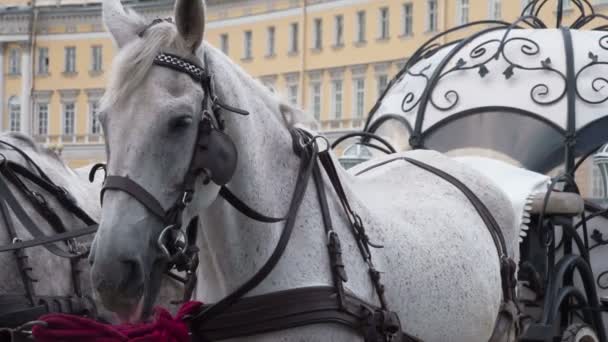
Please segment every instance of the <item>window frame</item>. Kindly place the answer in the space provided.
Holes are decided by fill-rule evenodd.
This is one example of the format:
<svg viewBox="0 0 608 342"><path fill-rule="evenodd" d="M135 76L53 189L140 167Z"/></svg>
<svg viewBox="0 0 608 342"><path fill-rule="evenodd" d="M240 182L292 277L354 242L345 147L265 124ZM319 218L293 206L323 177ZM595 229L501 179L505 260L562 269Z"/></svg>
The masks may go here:
<svg viewBox="0 0 608 342"><path fill-rule="evenodd" d="M310 86L310 107L312 112L315 119L319 121L321 120L322 108L322 81L311 81Z"/></svg>
<svg viewBox="0 0 608 342"><path fill-rule="evenodd" d="M71 73L76 73L76 47L74 46L68 46L64 47L64 73L70 74Z"/></svg>
<svg viewBox="0 0 608 342"><path fill-rule="evenodd" d="M242 59L245 60L249 60L253 59L253 34L252 30L245 30L243 33L243 55Z"/></svg>
<svg viewBox="0 0 608 342"><path fill-rule="evenodd" d="M470 21L470 0L457 0L456 20L456 24L459 25L464 25L469 23Z"/></svg>
<svg viewBox="0 0 608 342"><path fill-rule="evenodd" d="M352 79L353 85L353 118L363 118L365 114L365 110L366 100L365 95L366 81L365 77L356 77ZM359 88L359 81L363 84L362 88Z"/></svg>
<svg viewBox="0 0 608 342"><path fill-rule="evenodd" d="M344 113L344 79L331 79L331 120L342 120ZM339 90L337 85L340 85ZM337 100L339 96L339 101Z"/></svg>
<svg viewBox="0 0 608 342"><path fill-rule="evenodd" d="M297 54L299 51L299 23L297 22L291 22L289 28L289 54Z"/></svg>
<svg viewBox="0 0 608 342"><path fill-rule="evenodd" d="M220 49L225 55L229 55L229 34L227 33L223 33L221 34L220 35Z"/></svg>
<svg viewBox="0 0 608 342"><path fill-rule="evenodd" d="M9 118L9 131L14 132L21 132L21 104L18 98L13 97L8 100Z"/></svg>
<svg viewBox="0 0 608 342"><path fill-rule="evenodd" d="M335 48L339 48L344 46L344 16L341 14L339 14L334 16L334 42L333 47Z"/></svg>
<svg viewBox="0 0 608 342"><path fill-rule="evenodd" d="M426 3L427 10L426 21L426 32L437 32L438 30L438 1L436 0L427 0Z"/></svg>
<svg viewBox="0 0 608 342"><path fill-rule="evenodd" d="M365 43L366 41L366 19L367 15L365 10L359 10L361 11L357 11L356 16L357 17L356 22L356 36L357 38L356 43Z"/></svg>
<svg viewBox="0 0 608 342"><path fill-rule="evenodd" d="M62 107L62 131L61 131L63 136L74 136L76 132L75 130L76 124L76 102L64 102ZM71 118L70 127L68 124L68 106L71 106L72 110L71 111ZM68 132L68 127L72 129Z"/></svg>
<svg viewBox="0 0 608 342"><path fill-rule="evenodd" d="M288 102L292 105L297 106L299 102L299 88L298 83L291 83L287 85L287 90Z"/></svg>
<svg viewBox="0 0 608 342"><path fill-rule="evenodd" d="M89 134L94 135L103 135L101 123L99 119L99 101L95 100L89 102Z"/></svg>
<svg viewBox="0 0 608 342"><path fill-rule="evenodd" d="M48 102L38 102L37 101L35 111L36 109L36 132L38 136L44 136L48 135L49 112L50 107ZM41 113L44 113L41 109L42 105L46 107L45 112L44 122L42 125L42 118ZM44 130L42 130L42 127L44 127Z"/></svg>
<svg viewBox="0 0 608 342"><path fill-rule="evenodd" d="M92 45L91 48L91 71L94 72L102 72L103 70L103 49L102 45Z"/></svg>
<svg viewBox="0 0 608 342"><path fill-rule="evenodd" d="M390 39L390 10L388 6L383 7L379 8L378 19L378 40L386 40Z"/></svg>
<svg viewBox="0 0 608 342"><path fill-rule="evenodd" d="M19 48L15 47L13 47L9 49L8 60L9 58L8 65L8 75L14 76L22 74L21 73L21 56L22 52Z"/></svg>
<svg viewBox="0 0 608 342"><path fill-rule="evenodd" d="M49 48L47 47L38 47L37 56L37 66L36 71L37 75L48 75L49 73L49 66L50 62L49 55Z"/></svg>
<svg viewBox="0 0 608 342"><path fill-rule="evenodd" d="M266 42L266 57L270 57L275 55L276 53L276 27L274 26L268 26L266 30L267 37Z"/></svg>
<svg viewBox="0 0 608 342"><path fill-rule="evenodd" d="M414 7L413 2L410 1L402 4L402 37L409 37L413 36L413 26L414 16L413 18Z"/></svg>
<svg viewBox="0 0 608 342"><path fill-rule="evenodd" d="M323 46L323 23L322 18L316 18L314 19L313 32L313 49L316 50L321 50Z"/></svg>

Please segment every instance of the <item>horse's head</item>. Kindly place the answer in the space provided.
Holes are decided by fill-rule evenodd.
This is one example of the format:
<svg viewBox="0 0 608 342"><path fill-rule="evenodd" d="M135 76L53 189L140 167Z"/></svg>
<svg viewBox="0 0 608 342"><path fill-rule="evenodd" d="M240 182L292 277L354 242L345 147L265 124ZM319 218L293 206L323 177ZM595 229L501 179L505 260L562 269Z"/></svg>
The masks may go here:
<svg viewBox="0 0 608 342"><path fill-rule="evenodd" d="M104 128L108 157L107 174L131 182L145 191L160 210L167 211L180 202L184 192L184 181L189 172L204 107L203 101L208 95L201 83L186 73L155 65L153 61L161 52L171 54L200 65L200 58L196 57L204 35L205 7L203 0L177 0L175 6L175 23L168 21L155 21L152 26L133 13L126 12L118 0L105 0L103 4L103 19L119 50L115 58L109 84L103 100L100 118ZM93 283L105 306L116 313L124 320L139 319L142 312L147 313L152 305L158 291L161 275L165 271L167 259L157 242L161 233L168 224L161 214L150 209L149 201L123 187L111 187L107 181L103 197L102 217L91 255ZM219 187L210 182L196 181L197 204L208 203L217 196Z"/></svg>

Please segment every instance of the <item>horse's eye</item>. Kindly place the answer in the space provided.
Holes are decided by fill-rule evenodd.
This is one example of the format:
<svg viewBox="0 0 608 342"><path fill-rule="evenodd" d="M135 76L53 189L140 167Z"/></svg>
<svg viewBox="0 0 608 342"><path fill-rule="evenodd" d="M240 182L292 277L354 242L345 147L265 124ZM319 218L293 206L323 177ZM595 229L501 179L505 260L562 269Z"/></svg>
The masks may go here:
<svg viewBox="0 0 608 342"><path fill-rule="evenodd" d="M170 119L169 124L169 128L172 130L176 130L188 127L192 124L193 120L192 116L188 115L183 115L185 116L181 116Z"/></svg>

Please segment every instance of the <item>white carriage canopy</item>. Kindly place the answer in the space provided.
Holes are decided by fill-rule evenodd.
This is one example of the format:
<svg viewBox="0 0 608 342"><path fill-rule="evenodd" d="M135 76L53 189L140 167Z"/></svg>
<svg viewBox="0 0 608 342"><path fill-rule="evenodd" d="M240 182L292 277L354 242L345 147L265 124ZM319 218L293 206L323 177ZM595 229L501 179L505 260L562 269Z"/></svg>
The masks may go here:
<svg viewBox="0 0 608 342"><path fill-rule="evenodd" d="M502 153L519 162L526 168L537 172L546 173L565 162L567 170L573 170L575 158L592 153L608 140L608 18L594 12L593 7L585 0L572 0L572 6L581 14L568 26L562 25L563 3L557 0L557 9L551 4L551 10L557 14L557 22L549 24L542 21L539 14L548 1L532 1L514 24L496 21L476 22L446 31L431 39L415 52L378 101L366 122L365 131L374 132L387 123L402 125L409 134L409 143L412 148L427 148L444 152L464 148L482 148ZM454 34L476 27L476 32L463 39L442 44L445 34Z"/></svg>

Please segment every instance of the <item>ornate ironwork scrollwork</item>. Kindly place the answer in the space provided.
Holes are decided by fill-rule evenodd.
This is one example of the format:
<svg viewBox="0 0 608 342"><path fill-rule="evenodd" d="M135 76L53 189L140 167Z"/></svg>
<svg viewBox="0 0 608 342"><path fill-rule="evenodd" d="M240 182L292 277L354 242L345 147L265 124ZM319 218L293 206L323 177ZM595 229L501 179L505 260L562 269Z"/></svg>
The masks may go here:
<svg viewBox="0 0 608 342"><path fill-rule="evenodd" d="M608 99L608 94L602 95L601 92L608 84L608 78L601 76L595 76L599 74L606 74L606 72L602 73L598 72L597 68L608 67L608 61L600 61L598 55L590 51L588 54L590 61L577 72L575 78L576 92L579 99L589 104L600 104L606 102ZM597 94L599 94L599 98L595 99L588 96L591 94L585 94L583 89L581 89L582 76L588 73L594 76L590 84L590 89ZM598 44L601 49L608 50L608 33L598 39Z"/></svg>

